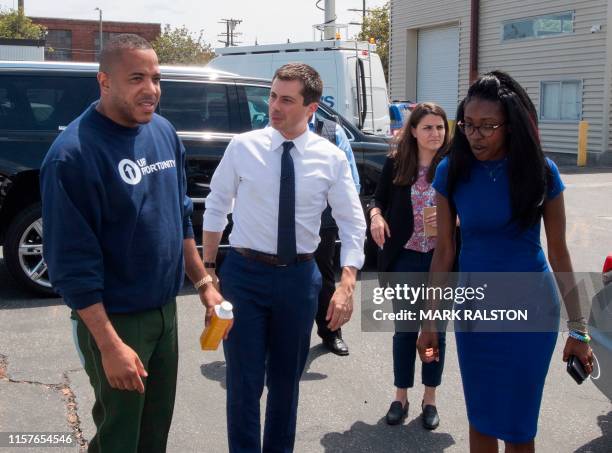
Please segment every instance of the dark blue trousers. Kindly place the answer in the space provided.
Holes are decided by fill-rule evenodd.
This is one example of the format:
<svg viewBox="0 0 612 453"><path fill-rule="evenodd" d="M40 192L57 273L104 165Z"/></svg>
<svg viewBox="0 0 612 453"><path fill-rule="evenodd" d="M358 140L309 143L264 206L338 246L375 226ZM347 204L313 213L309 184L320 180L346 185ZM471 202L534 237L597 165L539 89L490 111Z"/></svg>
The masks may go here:
<svg viewBox="0 0 612 453"><path fill-rule="evenodd" d="M398 388L409 388L414 387L415 361L417 356L416 343L420 326L419 321L396 321L393 339L393 355L394 385ZM391 284L404 283L417 287L423 284L428 285L428 274L433 252L425 253L403 249L390 267L390 272L394 273L389 280ZM422 384L431 387L436 387L440 385L444 365L445 351L445 332L441 331L439 335L439 362L422 363ZM417 303L413 305L402 305L395 301L393 301L394 311L398 312L402 309L412 309L417 310L422 307L423 303Z"/></svg>
<svg viewBox="0 0 612 453"><path fill-rule="evenodd" d="M300 380L309 352L311 331L317 309L317 300L321 285L321 276L314 260L307 261L284 267L275 267L244 257L231 249L219 272L223 296L234 305L234 325L224 346L227 369L227 408L228 440L230 453L257 452L292 452L294 444ZM262 451L260 419L260 399L263 391L264 379L268 390Z"/></svg>

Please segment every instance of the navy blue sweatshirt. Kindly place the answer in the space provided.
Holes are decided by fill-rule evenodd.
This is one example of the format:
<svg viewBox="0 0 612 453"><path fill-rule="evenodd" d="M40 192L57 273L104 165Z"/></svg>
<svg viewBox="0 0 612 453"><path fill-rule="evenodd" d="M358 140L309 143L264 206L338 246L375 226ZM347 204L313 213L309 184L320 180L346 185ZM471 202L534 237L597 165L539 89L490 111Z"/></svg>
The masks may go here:
<svg viewBox="0 0 612 453"><path fill-rule="evenodd" d="M52 285L72 309L81 309L102 301L108 313L131 313L162 306L177 295L184 278L183 239L194 236L191 222L192 202L186 195L185 151L174 129L167 120L155 114L150 123L133 128L124 127L97 112L94 103L58 136L46 156L41 169L41 184L43 219L44 255Z"/></svg>

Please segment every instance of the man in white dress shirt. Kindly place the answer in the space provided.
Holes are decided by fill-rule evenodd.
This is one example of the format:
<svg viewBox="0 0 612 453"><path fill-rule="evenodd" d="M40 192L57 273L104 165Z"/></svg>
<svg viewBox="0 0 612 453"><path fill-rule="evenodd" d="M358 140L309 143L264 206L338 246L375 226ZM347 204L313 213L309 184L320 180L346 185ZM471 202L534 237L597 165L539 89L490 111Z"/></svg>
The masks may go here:
<svg viewBox="0 0 612 453"><path fill-rule="evenodd" d="M350 320L353 309L353 295L357 272L364 260L365 220L346 157L337 147L309 130L308 119L316 111L322 92L322 82L317 72L307 64L293 63L280 67L274 75L269 102L270 127L238 135L230 143L213 177L204 215L204 255L205 267L213 279L215 258L228 213L232 212L234 224L229 240L231 246L220 273L221 295L214 285L207 285L205 296L209 305L218 304L224 298L233 303L235 320L224 346L227 369L227 406L229 452L261 452L260 401L265 380L268 390L263 445L264 452L293 452L300 378L307 358L321 280L314 256L319 240L321 214L329 202L340 231L342 272L341 281L332 298L328 312L329 328L334 331Z"/></svg>

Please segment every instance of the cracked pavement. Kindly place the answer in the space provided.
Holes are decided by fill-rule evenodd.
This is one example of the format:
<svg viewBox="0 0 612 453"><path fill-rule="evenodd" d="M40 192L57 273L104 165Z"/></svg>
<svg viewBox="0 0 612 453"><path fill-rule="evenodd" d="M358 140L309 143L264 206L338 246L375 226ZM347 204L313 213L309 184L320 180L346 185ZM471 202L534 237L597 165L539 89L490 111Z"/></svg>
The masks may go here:
<svg viewBox="0 0 612 453"><path fill-rule="evenodd" d="M54 302L52 306L38 308L36 317L30 317L27 310L15 310L3 313L2 321L3 325L0 341L0 399L3 403L0 409L0 431L19 432L71 432L78 443L78 447L53 448L53 451L85 451L86 444L82 431L77 408L76 396L71 386L74 378L80 374L85 375L74 352L70 337L66 338L64 329L59 330L66 312ZM40 452L42 447L32 447L32 451ZM19 452L30 450L29 448L20 448Z"/></svg>

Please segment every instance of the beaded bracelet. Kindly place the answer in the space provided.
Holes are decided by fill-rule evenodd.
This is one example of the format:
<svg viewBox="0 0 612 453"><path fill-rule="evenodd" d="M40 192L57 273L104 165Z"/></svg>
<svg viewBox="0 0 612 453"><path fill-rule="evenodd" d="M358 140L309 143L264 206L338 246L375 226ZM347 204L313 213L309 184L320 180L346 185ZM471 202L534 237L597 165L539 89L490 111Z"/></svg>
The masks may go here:
<svg viewBox="0 0 612 453"><path fill-rule="evenodd" d="M569 333L570 337L575 339L584 343L588 343L591 341L591 337L587 333L579 332L574 330L570 330Z"/></svg>
<svg viewBox="0 0 612 453"><path fill-rule="evenodd" d="M584 317L582 317L572 320L568 320L567 323L568 330L571 330L579 332L587 332L587 323Z"/></svg>

